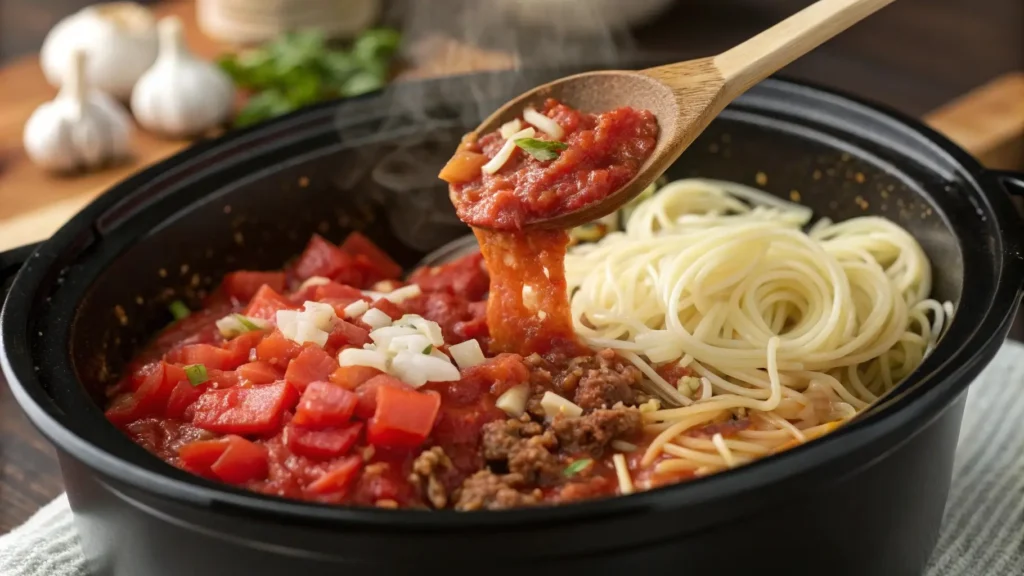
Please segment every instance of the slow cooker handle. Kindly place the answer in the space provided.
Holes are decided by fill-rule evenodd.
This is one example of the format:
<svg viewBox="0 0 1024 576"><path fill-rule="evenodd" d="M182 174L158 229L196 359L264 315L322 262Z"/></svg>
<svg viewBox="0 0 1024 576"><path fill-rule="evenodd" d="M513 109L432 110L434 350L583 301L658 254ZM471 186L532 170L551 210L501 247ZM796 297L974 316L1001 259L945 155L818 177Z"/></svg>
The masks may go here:
<svg viewBox="0 0 1024 576"><path fill-rule="evenodd" d="M16 275L23 265L39 246L39 243L21 246L7 251L0 252L0 305L4 301Z"/></svg>
<svg viewBox="0 0 1024 576"><path fill-rule="evenodd" d="M993 173L1009 194L1016 196L1024 197L1024 172L1007 171L999 170L994 170Z"/></svg>

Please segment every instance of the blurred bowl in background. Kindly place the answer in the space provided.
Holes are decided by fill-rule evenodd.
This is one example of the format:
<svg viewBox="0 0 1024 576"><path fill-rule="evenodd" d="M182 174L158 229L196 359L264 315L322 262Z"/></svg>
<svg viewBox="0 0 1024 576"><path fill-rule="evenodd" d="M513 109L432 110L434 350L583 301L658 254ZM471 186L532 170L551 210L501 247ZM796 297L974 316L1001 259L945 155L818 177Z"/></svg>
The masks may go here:
<svg viewBox="0 0 1024 576"><path fill-rule="evenodd" d="M600 32L612 29L623 29L643 24L664 12L676 0L487 0L495 5L506 14L525 24L534 26L557 27L560 31L584 33Z"/></svg>
<svg viewBox="0 0 1024 576"><path fill-rule="evenodd" d="M267 41L287 32L309 29L318 29L330 38L350 38L376 22L382 11L381 0L197 0L197 23L203 33L218 41L235 44L253 44Z"/></svg>

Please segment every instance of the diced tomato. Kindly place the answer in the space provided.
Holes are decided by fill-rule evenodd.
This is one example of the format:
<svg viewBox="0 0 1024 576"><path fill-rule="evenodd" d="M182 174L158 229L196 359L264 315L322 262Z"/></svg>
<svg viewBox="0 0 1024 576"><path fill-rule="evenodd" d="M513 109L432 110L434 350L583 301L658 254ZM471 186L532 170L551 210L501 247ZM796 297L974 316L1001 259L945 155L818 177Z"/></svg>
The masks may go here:
<svg viewBox="0 0 1024 576"><path fill-rule="evenodd" d="M211 440L204 440L194 441L184 445L179 449L178 454L181 462L187 470L206 476L213 475L210 469L228 448L228 437Z"/></svg>
<svg viewBox="0 0 1024 576"><path fill-rule="evenodd" d="M211 472L222 481L232 484L242 484L249 481L266 478L268 471L268 455L265 447L237 436L227 436L227 448L224 452L211 466Z"/></svg>
<svg viewBox="0 0 1024 576"><path fill-rule="evenodd" d="M359 422L348 424L341 427L322 430L314 430L296 425L294 421L284 428L283 438L285 443L294 454L315 459L327 459L337 457L348 453L357 440L364 424Z"/></svg>
<svg viewBox="0 0 1024 576"><path fill-rule="evenodd" d="M237 370L240 379L255 384L266 384L274 382L282 378L283 373L268 362L259 361L242 364Z"/></svg>
<svg viewBox="0 0 1024 576"><path fill-rule="evenodd" d="M275 367L282 369L286 368L291 360L300 354L304 347L288 339L279 331L276 330L261 341L256 347L256 356L259 361L265 362Z"/></svg>
<svg viewBox="0 0 1024 576"><path fill-rule="evenodd" d="M250 331L242 334L224 343L222 347L231 354L231 364L236 367L248 362L252 351L261 340L266 336L266 332L262 331Z"/></svg>
<svg viewBox="0 0 1024 576"><path fill-rule="evenodd" d="M187 420L186 415L187 411L198 399L204 392L205 386L195 386L187 381L177 382L170 395L165 411L165 416L174 419Z"/></svg>
<svg viewBox="0 0 1024 576"><path fill-rule="evenodd" d="M273 384L245 387L234 387L221 390L210 389L203 393L193 406L194 410L193 424L200 428L221 434L263 434L276 431L281 423L282 414L297 404L299 395L295 388L286 382L278 382Z"/></svg>
<svg viewBox="0 0 1024 576"><path fill-rule="evenodd" d="M325 381L338 367L337 361L323 350L315 346L307 346L289 363L285 375L285 380L302 393L310 383L317 381Z"/></svg>
<svg viewBox="0 0 1024 576"><path fill-rule="evenodd" d="M376 411L377 403L377 393L379 388L384 387L395 387L407 390L413 390L412 387L397 379L385 374L372 377L356 388L356 394L358 398L358 402L355 410L355 414L358 418L366 420L372 417Z"/></svg>
<svg viewBox="0 0 1024 576"><path fill-rule="evenodd" d="M350 456L341 460L332 466L326 473L316 480L309 484L308 490L315 494L327 494L345 492L354 480L363 462L362 458L357 456Z"/></svg>
<svg viewBox="0 0 1024 576"><path fill-rule="evenodd" d="M160 362L157 368L152 369L134 393L119 400L106 411L107 418L116 425L125 425L144 416L160 414L165 408L169 398L176 385L187 378L183 369L165 362Z"/></svg>
<svg viewBox="0 0 1024 576"><path fill-rule="evenodd" d="M470 383L484 390L488 388L495 397L499 396L507 390L519 384L529 381L529 370L526 366L522 357L516 354L503 353L495 357L487 359L482 363L462 371L461 383Z"/></svg>
<svg viewBox="0 0 1024 576"><path fill-rule="evenodd" d="M363 299L368 299L360 290L351 286L340 284L336 282L331 282L316 287L315 300L321 301L327 298L348 299L352 301Z"/></svg>
<svg viewBox="0 0 1024 576"><path fill-rule="evenodd" d="M350 390L354 390L363 383L378 375L382 374L382 372L374 368L363 366L343 366L330 375L329 380L335 384ZM370 416L373 410L371 408Z"/></svg>
<svg viewBox="0 0 1024 576"><path fill-rule="evenodd" d="M170 351L166 356L167 360L174 363L183 365L202 364L209 370L214 369L234 369L237 365L231 352L210 344L191 344Z"/></svg>
<svg viewBox="0 0 1024 576"><path fill-rule="evenodd" d="M296 308L287 299L268 285L265 285L260 287L256 293L250 301L243 314L248 317L270 321L275 319L276 312L280 310L286 310Z"/></svg>
<svg viewBox="0 0 1024 576"><path fill-rule="evenodd" d="M357 396L349 390L328 382L317 381L309 384L302 395L292 420L296 424L309 428L326 428L340 426L348 423L352 416L357 403Z"/></svg>
<svg viewBox="0 0 1024 576"><path fill-rule="evenodd" d="M368 331L354 324L341 320L335 322L328 338L328 346L332 348L339 348L345 346L361 347L371 341Z"/></svg>
<svg viewBox="0 0 1024 576"><path fill-rule="evenodd" d="M377 392L377 403L373 418L369 421L367 429L367 440L371 445L394 448L413 448L422 444L429 435L437 417L441 402L440 395L433 393L423 393L391 386L381 386Z"/></svg>
<svg viewBox="0 0 1024 576"><path fill-rule="evenodd" d="M389 316L392 320L396 320L400 318L404 315L404 310L395 303L385 298L380 298L371 305L372 308L376 308Z"/></svg>
<svg viewBox="0 0 1024 576"><path fill-rule="evenodd" d="M286 283L286 276L284 272L242 271L237 271L227 274L224 278L222 285L226 295L240 303L249 302L257 293L264 284L276 292L284 292Z"/></svg>
<svg viewBox="0 0 1024 576"><path fill-rule="evenodd" d="M207 370L208 381L213 388L228 388L238 386L241 382L240 376L235 370Z"/></svg>
<svg viewBox="0 0 1024 576"><path fill-rule="evenodd" d="M318 235L314 234L294 267L294 272L300 279L304 280L314 276L332 278L340 271L351 264L352 258L338 247Z"/></svg>
<svg viewBox="0 0 1024 576"><path fill-rule="evenodd" d="M138 389L148 377L149 377L155 372L163 370L162 362L156 361L144 365L132 373L131 380L131 391L139 390Z"/></svg>
<svg viewBox="0 0 1024 576"><path fill-rule="evenodd" d="M467 150L457 150L455 153L442 169L438 176L442 180L451 184L456 184L470 182L479 177L481 168L488 162L488 158L483 154Z"/></svg>
<svg viewBox="0 0 1024 576"><path fill-rule="evenodd" d="M340 247L341 250L353 256L364 256L367 262L371 263L377 277L371 280L375 281L400 278L403 269L387 254L361 233L355 231L350 233Z"/></svg>
<svg viewBox="0 0 1024 576"><path fill-rule="evenodd" d="M471 339L483 340L489 337L489 328L484 317L479 317L466 321L460 321L453 324L452 331L457 339L463 341Z"/></svg>
<svg viewBox="0 0 1024 576"><path fill-rule="evenodd" d="M410 282L419 285L424 292L444 292L453 294L472 301L481 301L489 289L489 276L484 265L482 256L478 251L451 262L435 267L426 267L415 270L409 278Z"/></svg>

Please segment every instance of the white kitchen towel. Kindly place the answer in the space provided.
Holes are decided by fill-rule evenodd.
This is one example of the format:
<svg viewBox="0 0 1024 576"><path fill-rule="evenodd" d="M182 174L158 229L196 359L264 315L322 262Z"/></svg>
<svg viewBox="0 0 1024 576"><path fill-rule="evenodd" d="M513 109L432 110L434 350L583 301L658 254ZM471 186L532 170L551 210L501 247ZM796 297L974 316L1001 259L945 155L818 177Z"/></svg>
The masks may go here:
<svg viewBox="0 0 1024 576"><path fill-rule="evenodd" d="M954 469L954 477L941 535L926 576L1024 576L1024 345L1007 341L991 364L971 387ZM0 539L0 576L87 576L66 496L62 495L39 511L23 525Z"/></svg>

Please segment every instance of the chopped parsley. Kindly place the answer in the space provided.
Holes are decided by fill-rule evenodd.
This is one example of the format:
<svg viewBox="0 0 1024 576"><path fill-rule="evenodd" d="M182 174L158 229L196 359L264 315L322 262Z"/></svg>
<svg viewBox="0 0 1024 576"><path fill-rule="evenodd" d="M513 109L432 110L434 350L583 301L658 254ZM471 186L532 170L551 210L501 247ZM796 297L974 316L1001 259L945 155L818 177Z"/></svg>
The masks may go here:
<svg viewBox="0 0 1024 576"><path fill-rule="evenodd" d="M573 462L566 467L563 473L566 477L571 477L587 469L593 462L593 460L589 458L583 458Z"/></svg>
<svg viewBox="0 0 1024 576"><path fill-rule="evenodd" d="M557 158L560 152L568 148L568 145L563 142L542 140L533 138L522 138L514 141L515 145L531 155L538 160L543 161L549 161Z"/></svg>
<svg viewBox="0 0 1024 576"><path fill-rule="evenodd" d="M201 364L185 365L184 370L189 381L193 386L197 386L208 381L208 374L205 365Z"/></svg>

